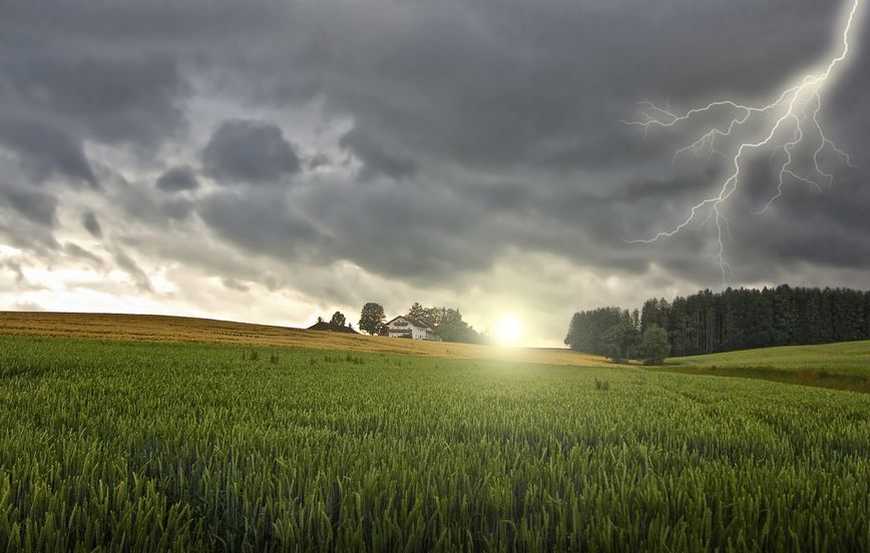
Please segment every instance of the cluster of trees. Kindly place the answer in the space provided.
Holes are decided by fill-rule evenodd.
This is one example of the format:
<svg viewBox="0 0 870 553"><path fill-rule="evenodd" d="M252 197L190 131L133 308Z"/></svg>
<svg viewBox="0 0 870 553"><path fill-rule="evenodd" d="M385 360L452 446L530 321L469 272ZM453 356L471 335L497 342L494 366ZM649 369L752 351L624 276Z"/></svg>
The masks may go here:
<svg viewBox="0 0 870 553"><path fill-rule="evenodd" d="M330 326L337 327L344 327L346 324L346 316L339 311L336 311L333 315L330 321Z"/></svg>
<svg viewBox="0 0 870 553"><path fill-rule="evenodd" d="M616 361L622 361L630 359L638 359L650 364L661 364L668 355L670 350L666 331L660 326L652 324L642 329L639 310L631 312L615 307L608 307L577 313L573 316L565 342L574 350L605 356Z"/></svg>
<svg viewBox="0 0 870 553"><path fill-rule="evenodd" d="M485 337L464 321L459 310L445 307L425 307L415 302L410 308L407 314L409 318L428 324L442 340L451 342L482 343L486 341ZM359 324L360 329L372 335L379 335L385 333L385 313L383 307L379 303L370 302L365 304L361 312Z"/></svg>
<svg viewBox="0 0 870 553"><path fill-rule="evenodd" d="M459 310L445 307L425 307L416 302L409 308L408 317L427 324L434 328L436 333L442 340L450 342L477 343L483 343L487 340L471 326L463 320Z"/></svg>
<svg viewBox="0 0 870 553"><path fill-rule="evenodd" d="M685 297L678 297L671 302L664 299L649 299L639 313L628 314L615 307L577 313L572 321L566 341L574 350L606 355L606 332L618 323L627 329L626 317L643 336L651 328L662 329L670 346L671 354L677 356L703 354L775 346L815 344L870 339L870 293L847 289L794 288L784 284L776 288L750 289L727 289L719 294L707 290Z"/></svg>
<svg viewBox="0 0 870 553"><path fill-rule="evenodd" d="M308 329L312 330L323 330L353 333L357 332L353 328L352 324L347 323L345 315L339 311L336 311L332 316L329 322L324 321L322 317L318 317L317 323Z"/></svg>

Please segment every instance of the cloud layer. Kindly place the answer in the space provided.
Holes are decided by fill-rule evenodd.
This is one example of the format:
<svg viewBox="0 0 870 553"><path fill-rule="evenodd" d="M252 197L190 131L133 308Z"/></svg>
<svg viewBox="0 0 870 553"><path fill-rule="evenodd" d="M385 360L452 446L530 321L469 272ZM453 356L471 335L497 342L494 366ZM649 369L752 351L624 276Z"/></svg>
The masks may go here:
<svg viewBox="0 0 870 553"><path fill-rule="evenodd" d="M482 327L505 309L524 311L535 342L557 343L573 308L607 302L628 305L643 297L721 286L714 231L703 217L683 235L650 247L628 243L679 223L690 206L712 193L728 160L701 152L671 160L676 149L695 139L693 126L644 134L620 122L638 116L637 102L650 99L678 111L726 95L748 102L767 100L798 72L821 61L834 43L842 5L804 0L738 0L729 2L548 0L528 4L447 0L401 3L384 0L294 3L193 0L181 3L119 1L108 5L72 0L61 3L19 2L4 9L0 30L0 249L7 276L0 280L0 301L54 306L115 298L121 310L167 310L300 324L331 308L358 309L366 300L382 301L395 311L414 300L455 304ZM727 245L734 285L764 283L859 285L866 279L870 249L866 155L870 141L869 73L864 70L870 41L857 39L852 62L826 97L822 116L833 137L853 154L857 169L846 169L830 156L823 161L837 176L824 191L791 181L781 202L764 216L753 215L775 191L776 155L760 151L726 214L731 222ZM18 298L28 280L40 280L47 289Z"/></svg>

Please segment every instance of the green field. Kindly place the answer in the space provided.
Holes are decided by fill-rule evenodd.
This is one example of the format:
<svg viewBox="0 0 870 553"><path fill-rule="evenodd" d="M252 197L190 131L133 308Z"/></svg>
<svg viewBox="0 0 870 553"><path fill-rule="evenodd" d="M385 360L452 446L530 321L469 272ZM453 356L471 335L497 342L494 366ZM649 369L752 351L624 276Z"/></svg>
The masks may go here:
<svg viewBox="0 0 870 553"><path fill-rule="evenodd" d="M260 347L256 349L227 345L125 343L0 336L0 551L760 551L870 551L870 395L754 380L677 374L637 368L587 368Z"/></svg>
<svg viewBox="0 0 870 553"><path fill-rule="evenodd" d="M793 383L865 392L870 392L870 341L806 346L779 347L670 359L662 369L676 372L757 378Z"/></svg>
<svg viewBox="0 0 870 553"><path fill-rule="evenodd" d="M767 368L783 371L823 370L832 374L855 375L865 376L870 373L870 341L853 342L807 346L795 346L768 348L699 356L676 358L671 361L685 366L735 368Z"/></svg>

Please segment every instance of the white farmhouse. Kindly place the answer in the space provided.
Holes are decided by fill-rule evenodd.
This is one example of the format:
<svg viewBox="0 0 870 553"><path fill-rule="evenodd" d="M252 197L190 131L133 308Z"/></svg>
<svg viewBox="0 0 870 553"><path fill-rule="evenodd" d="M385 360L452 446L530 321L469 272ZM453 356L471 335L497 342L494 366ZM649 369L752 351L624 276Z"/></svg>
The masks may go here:
<svg viewBox="0 0 870 553"><path fill-rule="evenodd" d="M416 320L406 316L398 316L386 323L386 327L387 335L391 337L408 338L416 340L421 340L440 341L440 337L435 334L434 328L424 322Z"/></svg>

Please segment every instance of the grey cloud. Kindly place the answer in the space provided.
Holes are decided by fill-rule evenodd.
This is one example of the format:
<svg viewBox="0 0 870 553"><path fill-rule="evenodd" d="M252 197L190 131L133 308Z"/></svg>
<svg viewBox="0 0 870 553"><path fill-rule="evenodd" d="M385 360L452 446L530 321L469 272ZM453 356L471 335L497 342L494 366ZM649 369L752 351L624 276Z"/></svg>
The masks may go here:
<svg viewBox="0 0 870 553"><path fill-rule="evenodd" d="M49 44L43 47L17 50L14 56L7 56L1 66L4 70L0 82L7 86L0 88L0 98L17 110L43 114L51 117L60 125L78 134L84 134L103 143L130 143L151 148L185 127L186 120L180 104L189 91L179 69L177 61L167 55L109 49L98 53L83 43L78 49Z"/></svg>
<svg viewBox="0 0 870 553"><path fill-rule="evenodd" d="M20 263L16 262L12 260L5 260L0 263L0 268L6 269L14 273L16 279L16 283L20 285L25 285L27 281Z"/></svg>
<svg viewBox="0 0 870 553"><path fill-rule="evenodd" d="M323 181L301 193L288 197L284 192L268 190L214 193L202 200L197 210L203 221L220 236L234 245L247 255L261 255L280 261L324 264L343 259L351 260L373 273L403 277L420 282L431 283L489 266L495 255L507 245L497 238L498 229L481 223L478 207L442 189L421 187L412 182L402 183L390 180L374 180L363 188L346 181ZM489 247L482 251L477 247L485 241ZM302 214L316 214L311 222Z"/></svg>
<svg viewBox="0 0 870 553"><path fill-rule="evenodd" d="M170 169L163 173L156 181L156 186L161 190L165 192L178 192L195 190L200 186L195 172L191 166L178 166Z"/></svg>
<svg viewBox="0 0 870 553"><path fill-rule="evenodd" d="M364 167L362 175L363 180L367 180L380 174L395 178L411 177L417 170L417 164L412 160L396 153L397 147L390 148L378 143L373 137L362 131L360 127L355 127L341 138L340 145L352 152L363 161Z"/></svg>
<svg viewBox="0 0 870 553"><path fill-rule="evenodd" d="M328 154L320 152L309 157L306 161L306 167L310 170L315 170L322 167L326 167L332 165L332 160Z"/></svg>
<svg viewBox="0 0 870 553"><path fill-rule="evenodd" d="M282 178L300 172L300 161L293 147L285 138L281 129L273 124L259 121L234 119L223 122L215 131L202 153L202 160L205 171L219 182L232 185L238 182L259 183L278 183Z"/></svg>
<svg viewBox="0 0 870 553"><path fill-rule="evenodd" d="M122 250L116 248L112 253L113 260L121 270L125 271L134 281L136 285L142 292L149 293L154 293L152 284L150 279L146 272L139 266L137 262L128 255Z"/></svg>
<svg viewBox="0 0 870 553"><path fill-rule="evenodd" d="M387 238L393 246L383 251L357 243L345 250L343 236L373 236L383 219L378 209L364 200L377 198L377 188L332 197L327 189L314 212L336 235L334 255L380 260L366 265L389 274L421 276L441 267L447 272L487 263L501 245L550 251L584 263L639 272L656 262L705 285L719 282L718 266L708 255L715 245L711 227L700 228L660 247L629 245L628 240L647 237L680 223L693 203L714 192L723 164L713 163L684 175L666 165L697 127L683 127L676 132L643 134L619 122L635 116L637 100L673 101L674 110L724 94L751 101L771 94L796 71L822 57L832 41L831 24L840 10L827 4L777 1L761 5L747 0L698 8L694 2L678 1L650 6L641 2L597 3L543 2L531 10L519 5L493 11L488 5L457 2L414 4L375 21L361 9L339 12L313 9L303 14L325 24L329 40L311 42L323 48L289 72L278 72L288 85L298 82L308 63L316 65L323 93L333 109L353 115L354 127L341 142L364 163L363 179L382 175L418 181L407 186L406 204L392 203L392 218L414 212L411 207L430 198L426 186L452 187L459 205L476 205L478 223L462 235L465 242L459 250L447 246L456 232L446 222L427 228L426 240L413 240L414 231ZM776 251L762 250L764 261L746 268L747 276L781 258ZM867 81L852 70L850 90L866 90ZM463 168L465 182L452 184L447 168ZM834 212L822 216L821 227L839 224ZM711 37L697 31L713 25L722 31ZM523 217L525 224L505 225L503 219ZM739 220L752 217L751 211L732 214ZM342 219L332 214L353 205ZM281 86L274 87L273 98L281 98ZM747 244L763 245L749 237Z"/></svg>
<svg viewBox="0 0 870 553"><path fill-rule="evenodd" d="M858 173L853 173L838 180L831 190L820 192L806 183L790 182L787 186L785 195L763 216L750 216L732 226L731 240L736 262L743 263L757 274L762 273L765 259L776 259L778 268L792 268L806 263L833 268L870 268L870 221L867 217L867 207L870 203L870 190L866 185L868 178ZM744 198L734 209L746 210L752 206L751 198ZM769 190L770 195L776 190Z"/></svg>
<svg viewBox="0 0 870 553"><path fill-rule="evenodd" d="M111 177L106 186L108 196L116 207L122 210L129 219L164 229L171 223L184 221L193 213L194 205L190 199L184 197L174 196L167 198L142 182L130 182L121 175L116 173L110 173Z"/></svg>
<svg viewBox="0 0 870 553"><path fill-rule="evenodd" d="M86 261L99 268L103 268L105 266L105 262L98 256L76 244L71 242L67 242L63 246L64 253L73 258Z"/></svg>
<svg viewBox="0 0 870 553"><path fill-rule="evenodd" d="M308 54L299 61L271 74L276 102L310 73L334 108L350 112L369 144L401 146L407 158L423 157L487 168L496 167L607 164L625 163L625 154L650 156L658 149L629 144L619 120L627 116L635 102L649 97L687 101L725 90L745 96L755 95L827 46L827 33L834 10L809 3L769 2L762 8L750 0L707 6L702 11L692 2L684 0L651 5L640 1L611 3L551 1L536 3L534 11L519 3L495 9L490 3L420 2L390 10L388 16L373 17L372 5L320 6L298 10L300 35L308 41L291 51ZM712 36L693 32L713 25L722 31ZM781 28L801 28L799 33L769 31ZM740 60L740 68L726 65L730 59ZM395 155L395 151L382 149L378 154ZM763 50L768 57L753 55Z"/></svg>
<svg viewBox="0 0 870 553"><path fill-rule="evenodd" d="M41 192L17 188L9 188L4 190L0 189L0 198L29 221L45 227L53 228L57 223L57 200L51 195Z"/></svg>
<svg viewBox="0 0 870 553"><path fill-rule="evenodd" d="M95 238L102 238L103 232L96 215L91 211L86 211L82 217L82 226Z"/></svg>
<svg viewBox="0 0 870 553"><path fill-rule="evenodd" d="M30 282L24 272L24 268L28 263L29 259L26 257L20 257L18 258L0 260L0 269L6 269L12 272L15 276L15 288L19 291L40 291L48 289L43 285Z"/></svg>
<svg viewBox="0 0 870 553"><path fill-rule="evenodd" d="M5 240L4 244L29 252L36 256L48 259L52 259L61 246L54 236L53 228L40 224L34 224L25 218L24 221L19 220L5 221L0 222L0 236Z"/></svg>
<svg viewBox="0 0 870 553"><path fill-rule="evenodd" d="M221 280L224 287L228 289L240 292L247 292L251 289L248 286L241 282L232 278L226 277Z"/></svg>
<svg viewBox="0 0 870 553"><path fill-rule="evenodd" d="M265 191L249 191L245 194L230 192L217 192L204 199L198 208L198 213L205 223L220 236L252 255L267 255L281 259L292 259L302 250L313 250L320 246L325 245L324 238L312 225L293 210L287 202L286 196L281 192Z"/></svg>
<svg viewBox="0 0 870 553"><path fill-rule="evenodd" d="M0 145L12 150L19 154L24 165L37 180L44 180L53 175L59 175L97 186L97 181L92 168L83 151L81 143L60 128L34 120L27 120L15 118L0 118Z"/></svg>
<svg viewBox="0 0 870 553"><path fill-rule="evenodd" d="M162 202L159 208L163 214L170 219L177 221L182 221L189 218L194 211L195 207L194 203L185 199L176 199Z"/></svg>

